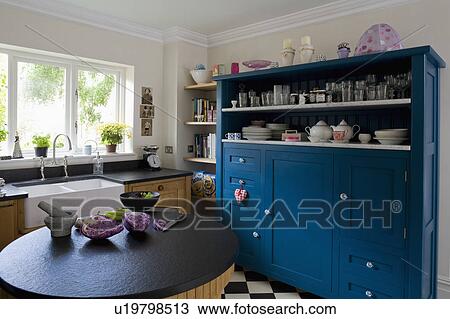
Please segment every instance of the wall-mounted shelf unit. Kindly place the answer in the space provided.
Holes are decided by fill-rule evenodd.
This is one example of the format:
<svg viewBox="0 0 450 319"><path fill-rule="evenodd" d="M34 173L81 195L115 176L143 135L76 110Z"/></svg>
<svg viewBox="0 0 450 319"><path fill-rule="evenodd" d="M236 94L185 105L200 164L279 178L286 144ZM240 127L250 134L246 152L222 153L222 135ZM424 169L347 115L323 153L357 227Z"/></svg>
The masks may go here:
<svg viewBox="0 0 450 319"><path fill-rule="evenodd" d="M411 99L406 99L379 100L367 101L348 102L334 103L319 103L300 105L288 105L266 106L257 107L235 108L223 108L221 112L275 112L286 111L299 112L322 111L352 110L389 109L394 109L400 107L409 107L411 103Z"/></svg>
<svg viewBox="0 0 450 319"><path fill-rule="evenodd" d="M189 90L208 91L215 91L217 87L217 83L215 81L210 83L206 83L191 85L185 86L185 90Z"/></svg>
<svg viewBox="0 0 450 319"><path fill-rule="evenodd" d="M210 164L214 165L216 164L216 160L215 159L205 158L185 157L187 158L184 158L185 161L199 163L206 164Z"/></svg>

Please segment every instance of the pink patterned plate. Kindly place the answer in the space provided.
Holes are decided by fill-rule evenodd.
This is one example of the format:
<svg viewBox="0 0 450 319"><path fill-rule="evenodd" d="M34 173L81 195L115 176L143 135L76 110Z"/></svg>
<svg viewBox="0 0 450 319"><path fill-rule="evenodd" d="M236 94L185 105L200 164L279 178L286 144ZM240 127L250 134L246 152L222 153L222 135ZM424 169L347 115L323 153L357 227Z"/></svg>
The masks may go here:
<svg viewBox="0 0 450 319"><path fill-rule="evenodd" d="M274 64L273 63L273 62L266 60L250 60L252 61L248 61L242 62L243 65L249 68L257 70L260 69L268 67Z"/></svg>

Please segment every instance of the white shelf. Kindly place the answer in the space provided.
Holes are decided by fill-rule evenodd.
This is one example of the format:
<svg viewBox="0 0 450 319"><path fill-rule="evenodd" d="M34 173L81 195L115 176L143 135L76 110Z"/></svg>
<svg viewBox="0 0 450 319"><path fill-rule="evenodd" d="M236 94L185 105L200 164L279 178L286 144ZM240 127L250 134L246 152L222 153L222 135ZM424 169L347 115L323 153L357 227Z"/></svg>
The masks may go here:
<svg viewBox="0 0 450 319"><path fill-rule="evenodd" d="M215 159L205 158L184 158L185 161L200 163L207 164L216 164L216 160Z"/></svg>
<svg viewBox="0 0 450 319"><path fill-rule="evenodd" d="M387 150L410 151L412 146L408 145L384 145L372 143L367 144L355 143L331 143L321 142L317 143L305 142L295 142L275 141L271 140L265 141L236 140L222 139L223 144L224 143L249 144L279 145L290 146L313 147L343 148L362 149Z"/></svg>
<svg viewBox="0 0 450 319"><path fill-rule="evenodd" d="M185 122L185 125L196 126L215 126L216 124L216 122L196 122L190 121L192 122Z"/></svg>
<svg viewBox="0 0 450 319"><path fill-rule="evenodd" d="M267 106L256 107L234 108L222 108L222 112L267 112L290 111L300 112L304 111L323 110L355 110L362 109L360 110L374 109L387 108L408 107L411 103L411 99L392 99L390 100L357 101L353 102L327 103L319 103L300 105L289 105Z"/></svg>

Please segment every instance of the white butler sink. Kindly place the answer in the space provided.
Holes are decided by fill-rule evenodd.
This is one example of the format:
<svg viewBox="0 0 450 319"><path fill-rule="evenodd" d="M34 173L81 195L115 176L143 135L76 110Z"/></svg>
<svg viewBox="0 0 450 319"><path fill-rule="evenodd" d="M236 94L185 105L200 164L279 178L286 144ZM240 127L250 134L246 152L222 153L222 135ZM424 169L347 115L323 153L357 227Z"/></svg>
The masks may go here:
<svg viewBox="0 0 450 319"><path fill-rule="evenodd" d="M37 207L39 202L44 201L51 203L53 199L58 199L65 198L72 199L76 198L84 201L80 206L81 207L87 202L94 199L109 199L116 202L116 204L110 203L110 206L94 207L98 211L103 211L117 208L120 204L119 195L124 192L124 185L97 178L84 180L63 182L59 182L52 184L43 184L27 186L16 186L22 190L28 192L28 198L25 199L24 208L25 223L24 224L25 229L42 226L44 225L44 218L48 215ZM92 212L83 212L84 217ZM80 209L78 209L76 214L81 215Z"/></svg>

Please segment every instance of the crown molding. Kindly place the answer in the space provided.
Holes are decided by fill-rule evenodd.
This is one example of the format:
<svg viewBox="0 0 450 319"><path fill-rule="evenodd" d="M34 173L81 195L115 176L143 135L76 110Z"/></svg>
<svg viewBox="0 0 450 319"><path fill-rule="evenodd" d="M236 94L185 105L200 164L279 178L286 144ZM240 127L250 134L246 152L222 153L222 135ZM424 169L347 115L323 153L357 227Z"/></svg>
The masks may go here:
<svg viewBox="0 0 450 319"><path fill-rule="evenodd" d="M65 20L69 20L75 22L82 23L109 30L154 41L163 42L163 32L158 29L145 26L114 17L109 16L103 13L90 10L73 5L68 5L57 1L45 0L41 0L37 1L33 0L0 0L1 3L57 17Z"/></svg>
<svg viewBox="0 0 450 319"><path fill-rule="evenodd" d="M379 9L413 3L420 0L340 0L321 6L270 19L260 22L232 29L211 35L207 35L189 30L181 27L174 27L164 31L114 17L98 12L86 9L73 5L68 5L57 1L47 0L0 0L1 3L57 17L63 19L86 24L113 31L160 42L168 42L183 41L204 47L213 47L253 37L268 34L350 15L374 9Z"/></svg>
<svg viewBox="0 0 450 319"><path fill-rule="evenodd" d="M241 27L235 28L208 36L208 46L213 47L257 36L278 32L315 23L322 22L336 18L347 16L366 11L375 9L379 9L407 4L416 2L419 0L379 0L375 1L371 0L340 0L325 5L274 18Z"/></svg>
<svg viewBox="0 0 450 319"><path fill-rule="evenodd" d="M164 42L169 43L179 41L184 41L196 45L203 47L208 47L208 38L206 35L183 28L179 27L173 27L168 29L164 33Z"/></svg>

